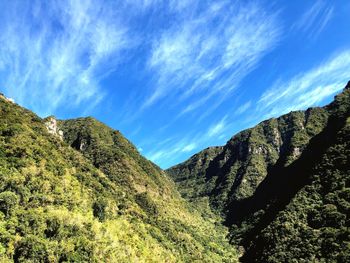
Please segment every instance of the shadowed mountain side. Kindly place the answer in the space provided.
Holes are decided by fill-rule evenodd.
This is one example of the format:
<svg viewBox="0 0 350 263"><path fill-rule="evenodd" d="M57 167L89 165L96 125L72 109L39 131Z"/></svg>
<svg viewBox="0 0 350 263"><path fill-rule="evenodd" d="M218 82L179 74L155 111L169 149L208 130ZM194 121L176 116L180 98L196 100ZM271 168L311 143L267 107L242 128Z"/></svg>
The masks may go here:
<svg viewBox="0 0 350 263"><path fill-rule="evenodd" d="M230 213L227 217L227 223L236 225L231 229L232 239L246 247L247 251L242 260L243 262L282 261L292 258L314 260L328 259L328 261L347 262L350 258L349 241L350 183L349 179L350 167L350 90L345 90L342 94L338 95L335 101L328 108L332 114L324 130L313 138L299 159L287 167L278 165L271 170L266 178L258 188L252 198L231 204ZM298 223L284 227L293 222L298 217Z"/></svg>
<svg viewBox="0 0 350 263"><path fill-rule="evenodd" d="M276 119L271 119L236 135L215 155L211 155L211 161L203 166L197 165L195 169L187 169L188 161L171 168L168 171L178 185L180 192L187 192L186 198L197 200L206 200L212 209L222 215L230 229L231 242L244 247L246 252L241 259L245 262L284 262L293 260L310 262L320 260L346 262L350 254L348 246L350 238L349 232L350 196L349 167L350 163L349 126L350 82L331 104L322 108L311 108L304 112L293 112ZM194 155L190 160L200 165L202 156L209 150L205 150L199 155ZM196 179L201 176L200 188L196 187ZM179 177L186 178L178 184ZM186 181L191 181L192 191ZM210 182L207 186L202 182ZM325 249L326 245L333 249ZM189 173L183 176L182 172Z"/></svg>
<svg viewBox="0 0 350 263"><path fill-rule="evenodd" d="M265 121L250 129L240 132L229 140L225 146L221 147L211 147L195 155L185 162L167 170L167 172L174 180L177 184L179 190L185 198L193 200L197 199L209 198L209 202L213 210L219 213L226 213L225 209L230 202L247 198L253 195L256 189L266 176L270 168L274 166L277 162L284 166L286 166L298 158L311 138L320 132L326 124L329 114L327 110L323 108L313 108L303 112L299 111L289 113L278 118Z"/></svg>

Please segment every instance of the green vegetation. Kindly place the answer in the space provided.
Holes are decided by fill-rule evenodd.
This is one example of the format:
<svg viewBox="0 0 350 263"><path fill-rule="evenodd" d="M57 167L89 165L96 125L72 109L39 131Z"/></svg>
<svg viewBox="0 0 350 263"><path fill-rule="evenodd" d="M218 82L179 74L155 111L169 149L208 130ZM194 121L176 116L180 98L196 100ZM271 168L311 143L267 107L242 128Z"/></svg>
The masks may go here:
<svg viewBox="0 0 350 263"><path fill-rule="evenodd" d="M0 97L0 262L238 262L235 248L226 240L227 236L240 252L242 262L350 262L350 83L347 88L328 106L289 113L276 119L267 120L252 128L237 134L222 147L211 147L195 155L187 161L168 170L168 174L173 178L182 196L191 202L182 199L174 184L163 171L140 155L135 147L120 133L89 117L63 121L44 120L27 110ZM48 130L46 121L51 125ZM59 131L63 131L63 140Z"/></svg>
<svg viewBox="0 0 350 263"><path fill-rule="evenodd" d="M211 155L209 163L203 158L208 150L205 150L184 163L176 166L167 171L176 182L179 189L187 199L209 200L211 209L221 214L230 229L231 242L237 246L242 253L241 262L350 262L350 194L350 159L350 83L347 88L335 98L334 102L323 108L315 108L302 112L292 112L279 118L265 121L255 127L242 132L233 137L221 150Z"/></svg>
<svg viewBox="0 0 350 263"><path fill-rule="evenodd" d="M226 240L227 230L218 223L218 218L210 214L204 219L201 214L180 197L173 184L160 169L142 157L131 143L120 134L92 118L86 118L68 121L58 121L58 127L65 132L64 142L58 136L49 133L43 120L27 110L0 98L0 262L236 262L235 250Z"/></svg>
<svg viewBox="0 0 350 263"><path fill-rule="evenodd" d="M322 108L314 108L303 112L299 111L290 113L279 118L267 120L252 128L241 132L230 139L224 147L215 147L209 148L191 157L188 161L168 169L167 172L177 184L179 190L186 199L192 200L203 200L204 197L209 197L211 208L218 213L224 213L229 203L236 200L240 200L252 196L259 185L265 178L269 169L278 163L284 166L288 165L298 158L312 137L319 133L326 124L329 114L327 110Z"/></svg>
<svg viewBox="0 0 350 263"><path fill-rule="evenodd" d="M284 262L290 260L297 262L350 262L350 197L349 193L350 189L350 157L350 90L345 90L342 94L338 95L335 101L326 108L331 113L328 122L324 129L309 142L302 155L295 161L286 167L280 166L275 167L268 175L265 181L257 190L254 196L249 200L245 200L241 203L230 204L235 207L251 204L249 209L239 218L229 215L233 223L231 231L232 240L238 240L248 249L242 259L243 262Z"/></svg>

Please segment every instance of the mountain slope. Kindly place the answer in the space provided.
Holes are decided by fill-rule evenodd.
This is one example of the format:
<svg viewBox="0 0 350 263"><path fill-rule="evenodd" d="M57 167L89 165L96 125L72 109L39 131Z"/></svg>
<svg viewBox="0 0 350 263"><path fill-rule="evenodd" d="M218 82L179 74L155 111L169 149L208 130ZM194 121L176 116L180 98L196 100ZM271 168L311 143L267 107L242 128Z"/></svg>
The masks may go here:
<svg viewBox="0 0 350 263"><path fill-rule="evenodd" d="M182 193L186 192L185 198L194 198L208 195L213 208L221 213L230 201L243 199L251 196L266 176L269 168L273 166L278 162L283 165L287 165L299 157L305 147L311 138L320 132L326 124L329 114L327 110L323 108L313 108L304 112L300 111L290 113L276 119L275 118L265 121L250 129L242 131L230 139L224 147L211 147L191 157L188 161L168 169L167 172L179 186L179 191ZM202 156L210 156L209 162ZM200 178L200 180L193 182L194 178Z"/></svg>
<svg viewBox="0 0 350 263"><path fill-rule="evenodd" d="M119 133L91 118L57 122L51 117L43 120L28 110L24 109L0 96L0 262L191 262L195 261L208 262L236 262L235 252L225 239L227 231L216 223L216 218L211 216L205 219L180 197L173 184L160 169L139 155L135 147Z"/></svg>
<svg viewBox="0 0 350 263"><path fill-rule="evenodd" d="M146 192L161 195L165 197L178 194L174 190L173 183L158 167L140 155L135 147L118 131L113 130L102 123L90 117L70 120L58 121L58 128L63 131L65 141L74 148L82 153L87 159L91 160L94 165L110 177L111 180L125 187L134 192Z"/></svg>
<svg viewBox="0 0 350 263"><path fill-rule="evenodd" d="M232 138L212 160L206 167L203 176L210 182L206 190L212 208L221 213L226 220L226 224L231 226L230 232L232 242L245 248L246 252L241 259L244 262L285 262L289 261L302 262L349 262L350 231L349 233L350 184L349 179L350 171L349 148L350 84L330 105L323 108L310 109L305 112L293 112L276 119L266 121L251 129L242 132ZM202 168L188 169L189 174L181 176L181 171L186 171L187 162L171 168L168 172L177 181L181 178L196 178L195 172ZM196 188L191 197L197 199L204 193ZM182 192L188 190L184 180L178 186ZM195 154L190 162L201 162Z"/></svg>

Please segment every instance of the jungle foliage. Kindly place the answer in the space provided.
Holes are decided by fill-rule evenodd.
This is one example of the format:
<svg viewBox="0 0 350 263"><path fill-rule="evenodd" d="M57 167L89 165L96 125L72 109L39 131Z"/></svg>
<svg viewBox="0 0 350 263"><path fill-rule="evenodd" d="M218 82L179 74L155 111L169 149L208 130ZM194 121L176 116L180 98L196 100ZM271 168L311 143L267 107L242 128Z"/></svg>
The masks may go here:
<svg viewBox="0 0 350 263"><path fill-rule="evenodd" d="M230 241L238 247L243 255L241 261L250 262L350 262L350 256L350 194L350 84L340 93L331 104L322 108L311 108L304 112L292 112L278 118L265 121L252 128L235 135L225 146L206 150L192 157L187 161L168 170L168 174L174 179L180 192L189 200L206 202L212 210L221 215L225 220L225 224L230 227Z"/></svg>
<svg viewBox="0 0 350 263"><path fill-rule="evenodd" d="M68 121L59 121L58 125L64 132L64 142L57 136L48 133L44 120L27 110L0 97L0 262L7 262L235 262L237 258L234 248L226 240L227 230L218 222L219 218L209 214L205 218L183 199L175 189L174 185L164 172L141 156L133 145L117 131L111 129L91 117Z"/></svg>

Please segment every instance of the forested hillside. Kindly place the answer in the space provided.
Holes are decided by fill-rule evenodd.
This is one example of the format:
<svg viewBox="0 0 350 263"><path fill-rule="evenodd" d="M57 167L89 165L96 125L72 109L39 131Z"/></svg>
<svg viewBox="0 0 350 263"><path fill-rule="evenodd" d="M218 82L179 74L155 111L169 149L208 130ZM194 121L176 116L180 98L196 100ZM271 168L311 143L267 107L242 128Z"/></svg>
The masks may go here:
<svg viewBox="0 0 350 263"><path fill-rule="evenodd" d="M208 148L167 171L177 184L178 192L174 183L161 169L140 155L134 145L119 132L90 117L70 120L56 120L53 116L43 119L0 95L0 262L182 262L237 262L235 248L239 249L242 262L348 262L350 253L349 209L350 205L350 84L346 89L328 106L289 113L276 119L270 119L236 135L224 146ZM179 193L189 201L183 200Z"/></svg>
<svg viewBox="0 0 350 263"><path fill-rule="evenodd" d="M167 178L166 174L139 154L134 146L117 131L111 129L91 117L67 121L57 121L52 117L43 120L34 114L1 96L0 105L0 262L196 262L236 262L236 255L234 249L226 240L227 230L217 222L218 218L209 214L205 218L179 196L172 181Z"/></svg>
<svg viewBox="0 0 350 263"><path fill-rule="evenodd" d="M323 108L313 108L303 112L293 112L276 119L271 119L236 135L222 148L207 149L191 158L187 161L168 170L168 172L177 183L179 190L187 198L198 202L208 200L212 210L222 215L230 229L231 242L241 247L245 252L241 260L247 262L350 262L350 233L349 229L350 199L350 83L344 91L335 98L334 102Z"/></svg>

